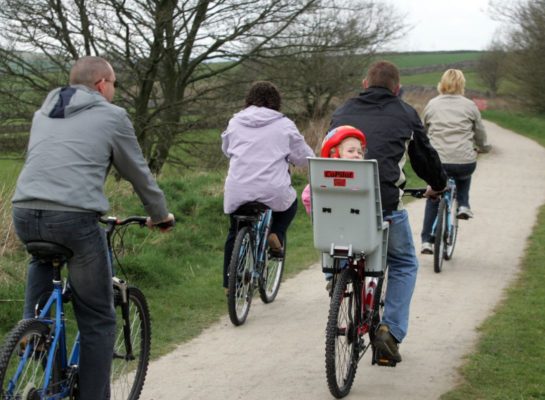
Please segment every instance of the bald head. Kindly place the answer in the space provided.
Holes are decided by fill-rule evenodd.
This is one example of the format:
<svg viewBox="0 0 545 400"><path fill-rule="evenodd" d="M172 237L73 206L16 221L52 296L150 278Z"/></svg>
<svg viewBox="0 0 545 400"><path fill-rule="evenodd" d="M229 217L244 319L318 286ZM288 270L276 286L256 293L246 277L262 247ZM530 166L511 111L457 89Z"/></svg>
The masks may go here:
<svg viewBox="0 0 545 400"><path fill-rule="evenodd" d="M73 66L70 73L70 84L73 85L80 84L94 89L96 83L102 79L110 80L114 74L113 69L109 63L103 58L94 56L86 56L77 60Z"/></svg>

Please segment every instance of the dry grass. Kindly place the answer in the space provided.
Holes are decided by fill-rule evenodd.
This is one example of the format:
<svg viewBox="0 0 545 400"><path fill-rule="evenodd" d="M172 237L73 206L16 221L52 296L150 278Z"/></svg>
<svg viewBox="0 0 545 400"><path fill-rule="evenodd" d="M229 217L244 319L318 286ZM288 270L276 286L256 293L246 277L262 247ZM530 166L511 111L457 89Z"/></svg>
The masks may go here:
<svg viewBox="0 0 545 400"><path fill-rule="evenodd" d="M0 257L12 251L16 248L17 240L13 227L11 215L11 199L13 195L14 187L3 183L0 187L0 221L3 221L0 225Z"/></svg>

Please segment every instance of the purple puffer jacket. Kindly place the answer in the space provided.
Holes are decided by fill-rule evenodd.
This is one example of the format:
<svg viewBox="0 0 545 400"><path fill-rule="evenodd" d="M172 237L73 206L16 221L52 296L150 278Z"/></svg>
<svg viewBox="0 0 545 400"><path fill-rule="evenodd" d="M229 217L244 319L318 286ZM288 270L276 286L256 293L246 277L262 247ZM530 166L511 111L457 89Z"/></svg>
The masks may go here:
<svg viewBox="0 0 545 400"><path fill-rule="evenodd" d="M293 122L281 113L264 107L249 106L236 114L230 120L227 128L222 135L222 150L229 159L229 169L225 184L224 201L224 212L228 214L232 213L242 204L253 201L258 201L267 205L274 211L284 211L291 205L296 198L296 192L292 186L287 163L292 163L298 166L307 166L306 157L314 157L314 152L306 143L303 137Z"/></svg>

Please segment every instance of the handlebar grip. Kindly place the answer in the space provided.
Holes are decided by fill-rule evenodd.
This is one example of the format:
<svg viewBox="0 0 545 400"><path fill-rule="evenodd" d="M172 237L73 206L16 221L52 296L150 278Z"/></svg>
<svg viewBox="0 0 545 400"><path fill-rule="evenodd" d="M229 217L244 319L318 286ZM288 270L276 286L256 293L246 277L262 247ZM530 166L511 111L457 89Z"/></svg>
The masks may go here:
<svg viewBox="0 0 545 400"><path fill-rule="evenodd" d="M426 188L421 188L411 189L407 188L409 189L403 189L404 193L404 195L409 195L416 198L423 198L426 191Z"/></svg>
<svg viewBox="0 0 545 400"><path fill-rule="evenodd" d="M155 227L157 227L162 230L172 228L175 226L175 220L171 220L169 221L162 222L152 225Z"/></svg>

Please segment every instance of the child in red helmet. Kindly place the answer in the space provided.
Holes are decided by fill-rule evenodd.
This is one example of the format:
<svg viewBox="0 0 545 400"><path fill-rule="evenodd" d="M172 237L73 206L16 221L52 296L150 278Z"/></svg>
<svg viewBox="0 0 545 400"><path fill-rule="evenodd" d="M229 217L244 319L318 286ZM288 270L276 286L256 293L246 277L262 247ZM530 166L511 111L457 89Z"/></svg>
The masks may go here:
<svg viewBox="0 0 545 400"><path fill-rule="evenodd" d="M326 136L323 141L320 156L324 158L337 158L363 160L366 146L366 140L365 136L360 130L348 125L344 125L333 129ZM302 201L308 214L311 212L311 204L310 185L307 185L301 194Z"/></svg>

